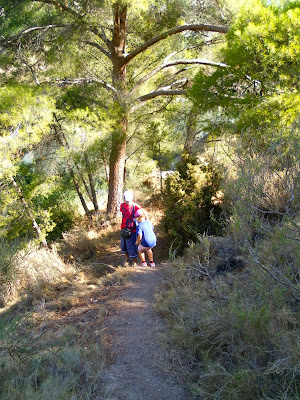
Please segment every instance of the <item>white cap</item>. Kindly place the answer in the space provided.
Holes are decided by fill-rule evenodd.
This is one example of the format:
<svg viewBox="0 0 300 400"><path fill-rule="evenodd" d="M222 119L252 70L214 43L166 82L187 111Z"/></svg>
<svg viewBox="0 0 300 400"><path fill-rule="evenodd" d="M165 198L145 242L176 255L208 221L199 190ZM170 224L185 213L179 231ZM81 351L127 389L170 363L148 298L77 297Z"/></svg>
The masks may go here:
<svg viewBox="0 0 300 400"><path fill-rule="evenodd" d="M123 196L125 201L128 202L132 202L133 200L133 193L130 191L125 191Z"/></svg>

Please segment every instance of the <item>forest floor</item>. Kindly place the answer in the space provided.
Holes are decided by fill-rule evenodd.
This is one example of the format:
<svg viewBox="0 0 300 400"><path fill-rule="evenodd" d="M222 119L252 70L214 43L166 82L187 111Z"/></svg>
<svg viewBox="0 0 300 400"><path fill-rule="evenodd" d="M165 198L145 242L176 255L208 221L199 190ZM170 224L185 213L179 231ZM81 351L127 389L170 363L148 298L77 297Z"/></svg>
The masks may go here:
<svg viewBox="0 0 300 400"><path fill-rule="evenodd" d="M7 331L13 326L13 317L26 316L24 323L28 320L29 326L28 336L21 332L13 330L4 341L8 343L6 347L13 348L16 352L24 345L29 352L26 363L18 366L24 382L20 392L32 389L31 371L40 347L40 354L48 358L44 362L50 364L49 376L55 370L51 356L54 350L59 354L64 354L58 351L62 337L74 353L74 363L70 362L67 369L71 374L74 369L74 379L85 377L79 389L87 393L94 391L91 398L105 400L187 400L188 398L183 382L178 382L174 376L167 344L168 329L165 319L155 311L156 294L168 278L171 268L168 258L168 248L160 231L160 211L151 210L152 219L158 239L158 245L154 250L155 268L137 266L133 267L120 267L125 258L120 251L120 231L118 225L95 230L91 227L86 230L85 236L80 229L67 238L59 252L65 261L75 262L80 266L76 274L55 284L40 285L22 299L2 310L1 315L2 320L8 322ZM79 346L80 354L87 354L76 371L76 346ZM53 384L51 391L52 398L62 398L57 385ZM20 347L14 348L15 334L20 340ZM31 355L31 344L34 336L36 345ZM2 380L9 383L9 377L2 376ZM49 348L49 356L45 354L44 348ZM47 393L40 399L49 398ZM41 381L37 379L36 385L40 385ZM35 373L39 376L40 368ZM54 372L53 381L57 378Z"/></svg>
<svg viewBox="0 0 300 400"><path fill-rule="evenodd" d="M165 323L153 308L156 288L165 277L168 269L168 263L159 263L156 268L144 267L135 267L123 289L119 293L117 297L110 300L109 312L105 321L105 329L108 357L102 373L104 388L105 398L111 400L184 400L188 398L183 387L171 375L164 358L166 351L163 344L166 331Z"/></svg>
<svg viewBox="0 0 300 400"><path fill-rule="evenodd" d="M167 327L165 321L154 309L155 295L161 284L167 278L171 266L167 259L167 249L163 239L159 233L159 225L155 227L158 237L158 246L154 250L155 268L137 266L131 267L123 287L118 289L113 296L107 298L105 302L107 313L104 322L104 331L107 356L102 373L105 400L187 400L188 396L182 383L179 383L171 373L171 368L167 360L167 352L164 342L167 335ZM121 264L124 258L120 251L111 252L107 251L107 257L113 256L115 265Z"/></svg>
<svg viewBox="0 0 300 400"><path fill-rule="evenodd" d="M101 375L103 400L185 400L189 398L182 382L178 382L172 373L172 367L168 362L168 351L165 343L167 335L167 325L163 318L154 309L155 295L163 281L167 279L171 266L168 260L168 249L163 237L160 232L160 216L152 213L153 217L152 221L158 238L158 245L154 250L155 268L137 266L118 269L124 270L125 278L112 284L104 296L102 290L95 289L89 293L89 304L76 312L74 308L68 311L70 316L76 314L79 319L88 322L88 329L91 333L99 331L99 320L93 318L93 314L101 315L101 337L105 350L105 360ZM85 260L84 264L92 264L115 267L120 266L125 259L119 248L120 234L118 226L110 232L103 232L103 238L97 239L96 252ZM83 324L80 329L85 329Z"/></svg>

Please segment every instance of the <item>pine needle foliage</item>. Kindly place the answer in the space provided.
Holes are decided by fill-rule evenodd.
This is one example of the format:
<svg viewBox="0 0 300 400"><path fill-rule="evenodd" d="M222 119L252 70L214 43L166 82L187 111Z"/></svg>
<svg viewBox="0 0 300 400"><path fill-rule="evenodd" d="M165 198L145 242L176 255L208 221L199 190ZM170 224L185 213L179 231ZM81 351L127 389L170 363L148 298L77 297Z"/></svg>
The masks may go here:
<svg viewBox="0 0 300 400"><path fill-rule="evenodd" d="M221 170L215 165L211 164L203 165L199 165L196 158L184 154L181 161L177 165L177 170L167 178L165 193L164 192L166 210L163 225L171 245L172 251L180 253L186 248L189 242L195 242L199 233L204 233L215 234L221 230L220 222L222 209L221 202L214 203L221 186Z"/></svg>

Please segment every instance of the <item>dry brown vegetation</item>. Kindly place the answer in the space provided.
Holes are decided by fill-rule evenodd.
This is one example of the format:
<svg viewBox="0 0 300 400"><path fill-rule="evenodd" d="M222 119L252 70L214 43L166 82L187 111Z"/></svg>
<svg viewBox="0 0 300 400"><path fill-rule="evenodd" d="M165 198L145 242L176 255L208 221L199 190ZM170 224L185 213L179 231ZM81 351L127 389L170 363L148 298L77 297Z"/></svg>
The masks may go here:
<svg viewBox="0 0 300 400"><path fill-rule="evenodd" d="M299 310L297 303L293 297L292 289L279 284L250 260L238 255L235 267L229 262L231 257L232 241L222 238L201 237L199 243L191 247L183 258L174 261L174 270L169 282L166 283L158 297L157 309L169 320L170 332L167 342L170 349L170 360L174 369L189 382L192 398L209 399L298 399L300 387ZM229 268L222 271L219 266L227 263Z"/></svg>
<svg viewBox="0 0 300 400"><path fill-rule="evenodd" d="M124 283L129 270L120 266L120 254L114 246L114 240L118 238L117 228L113 226L98 231L94 228L81 226L66 234L63 242L49 250L33 247L17 252L13 258L13 269L9 279L2 279L2 300L3 306L0 317L0 351L1 355L0 392L0 399L49 399L49 392L54 399L86 399L101 398L103 390L99 378L105 357L104 337L101 326L106 313L105 300L107 296L111 298Z"/></svg>
<svg viewBox="0 0 300 400"><path fill-rule="evenodd" d="M42 249L33 244L25 249L11 252L6 258L9 262L9 274L2 276L1 286L0 345L1 364L0 381L0 399L16 399L48 400L50 392L53 399L91 399L106 398L100 379L102 366L106 357L106 338L103 331L103 323L109 307L107 301L115 297L126 281L128 274L132 273L132 269L121 267L123 258L119 246L119 220L112 224L105 224L101 216L95 216L93 224L89 221L83 222L65 234L62 240L53 245L51 249ZM154 225L159 222L163 213L150 203L146 203ZM162 245L158 259L167 249Z"/></svg>
<svg viewBox="0 0 300 400"><path fill-rule="evenodd" d="M156 308L169 322L170 329L166 338L166 351L169 355L169 366L165 368L189 384L191 398L200 399L248 400L257 399L298 399L300 394L299 305L299 218L283 220L277 225L271 220L262 220L260 225L254 223L247 204L240 201L231 229L241 221L237 238L199 235L182 257L174 259L172 272L157 296ZM2 310L0 321L0 349L2 361L0 399L33 399L46 400L50 390L52 398L65 399L90 399L105 398L100 377L106 354L106 338L102 329L107 310L107 300L115 296L126 280L130 270L120 267L122 259L119 249L119 221L107 226L100 218L93 224L86 222L64 234L64 239L48 250L33 247L18 252L10 260L14 268L2 283L2 303L7 305ZM156 228L160 244L155 257L160 260L168 256L168 247L159 226L163 213L163 204L158 201L154 203L143 202ZM266 179L260 187L267 188L273 206L285 203L282 196L279 203L274 193L272 180ZM244 241L245 246L241 247L240 242L262 226L264 230L256 243Z"/></svg>

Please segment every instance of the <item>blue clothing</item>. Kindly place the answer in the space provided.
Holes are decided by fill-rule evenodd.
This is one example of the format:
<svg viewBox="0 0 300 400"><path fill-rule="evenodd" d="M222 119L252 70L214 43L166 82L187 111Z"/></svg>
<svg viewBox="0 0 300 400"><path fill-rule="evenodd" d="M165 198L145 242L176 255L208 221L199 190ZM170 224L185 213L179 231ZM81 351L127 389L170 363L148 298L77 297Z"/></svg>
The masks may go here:
<svg viewBox="0 0 300 400"><path fill-rule="evenodd" d="M139 222L136 229L137 229L136 233L141 235L142 237L141 245L145 247L152 247L156 246L156 237L152 223L148 220L144 220L144 221Z"/></svg>
<svg viewBox="0 0 300 400"><path fill-rule="evenodd" d="M137 245L135 245L136 239L136 232L132 232L132 233L128 239L123 239L125 238L121 237L121 249L122 253L128 253L129 257L131 258L135 258L138 256Z"/></svg>

